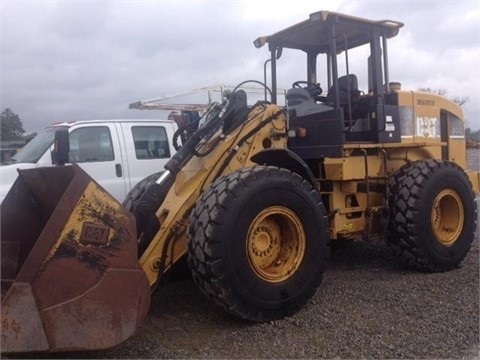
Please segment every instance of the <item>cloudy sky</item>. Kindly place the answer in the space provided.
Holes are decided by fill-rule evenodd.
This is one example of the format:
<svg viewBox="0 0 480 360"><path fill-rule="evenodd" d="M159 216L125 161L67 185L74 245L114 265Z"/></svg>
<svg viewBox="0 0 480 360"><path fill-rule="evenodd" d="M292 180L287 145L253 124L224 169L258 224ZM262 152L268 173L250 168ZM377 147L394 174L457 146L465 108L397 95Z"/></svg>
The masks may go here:
<svg viewBox="0 0 480 360"><path fill-rule="evenodd" d="M256 49L252 41L259 36L270 34L308 18L310 13L320 10L329 10L377 20L390 19L405 23L398 36L389 41L390 80L401 81L403 88L413 90L423 87L447 89L450 97L470 97L464 109L468 127L480 129L480 89L480 4L479 0L429 1L341 1L336 0L240 1L44 1L0 0L1 81L0 96L1 109L10 108L19 115L27 132L34 132L56 121L108 118L164 118L167 112L128 110L128 104L140 100L188 91L197 88L219 84L235 85L246 79L263 80L263 64L269 55L266 48ZM279 82L280 87L289 87L292 81L305 79L305 63L293 67L297 57L284 54L279 65L285 75Z"/></svg>

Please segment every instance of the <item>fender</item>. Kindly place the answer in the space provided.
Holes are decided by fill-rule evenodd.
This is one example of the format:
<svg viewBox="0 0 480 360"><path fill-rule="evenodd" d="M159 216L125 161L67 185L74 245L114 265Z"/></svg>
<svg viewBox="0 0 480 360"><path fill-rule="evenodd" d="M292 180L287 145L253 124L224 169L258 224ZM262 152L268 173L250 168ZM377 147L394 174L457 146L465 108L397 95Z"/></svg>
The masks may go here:
<svg viewBox="0 0 480 360"><path fill-rule="evenodd" d="M308 181L317 191L319 190L313 174L311 170L305 162L299 156L289 149L266 149L252 156L250 160L255 163L261 165L265 164L266 165L276 166L287 169L298 174Z"/></svg>

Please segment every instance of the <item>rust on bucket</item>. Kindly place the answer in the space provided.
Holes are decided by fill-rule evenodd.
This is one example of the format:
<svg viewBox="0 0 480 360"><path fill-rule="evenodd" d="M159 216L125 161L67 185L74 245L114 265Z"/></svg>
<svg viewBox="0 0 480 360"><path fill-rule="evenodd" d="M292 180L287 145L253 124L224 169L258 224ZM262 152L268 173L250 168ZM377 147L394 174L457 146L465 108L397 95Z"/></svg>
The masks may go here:
<svg viewBox="0 0 480 360"><path fill-rule="evenodd" d="M137 245L134 217L88 176L79 166L73 166L19 170L19 177L1 205L1 256L2 300L1 317L2 323L1 346L2 352L55 351L102 349L111 347L125 340L134 333L147 314L150 300L150 286L137 261Z"/></svg>

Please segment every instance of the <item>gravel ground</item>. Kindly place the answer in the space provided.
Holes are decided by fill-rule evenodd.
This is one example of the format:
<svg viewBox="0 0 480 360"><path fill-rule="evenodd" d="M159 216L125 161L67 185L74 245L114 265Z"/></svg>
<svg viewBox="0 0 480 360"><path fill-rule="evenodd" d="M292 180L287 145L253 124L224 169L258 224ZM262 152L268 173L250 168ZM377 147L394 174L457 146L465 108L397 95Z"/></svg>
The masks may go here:
<svg viewBox="0 0 480 360"><path fill-rule="evenodd" d="M479 237L478 234L471 249L461 268L449 272L432 274L410 270L401 265L382 243L372 244L363 242L341 243L333 247L329 268L325 275L323 283L311 301L298 314L283 320L269 323L253 324L231 317L204 298L189 277L165 284L153 295L150 313L146 322L135 336L117 347L107 351L20 355L14 357L87 358L268 358L308 358L347 359L356 358L395 359L480 359L479 333Z"/></svg>
<svg viewBox="0 0 480 360"><path fill-rule="evenodd" d="M297 314L284 320L262 324L247 323L224 313L203 297L189 278L166 283L153 296L149 317L136 336L116 348L106 351L52 354L48 355L30 354L26 357L77 358L329 358L407 358L464 359L479 358L479 243L478 236L461 268L446 273L434 274L417 272L404 268L383 245L357 242L333 247L329 268L322 285L307 306Z"/></svg>
<svg viewBox="0 0 480 360"><path fill-rule="evenodd" d="M104 351L42 355L38 354L29 357L76 358L260 358L316 358L339 359L351 358L466 359L479 358L479 244L478 237L461 268L445 273L434 274L417 272L403 268L383 245L357 242L334 247L324 282L308 305L294 316L280 321L261 324L248 323L229 316L205 299L189 278L165 284L153 295L151 309L147 322L133 338L113 349Z"/></svg>

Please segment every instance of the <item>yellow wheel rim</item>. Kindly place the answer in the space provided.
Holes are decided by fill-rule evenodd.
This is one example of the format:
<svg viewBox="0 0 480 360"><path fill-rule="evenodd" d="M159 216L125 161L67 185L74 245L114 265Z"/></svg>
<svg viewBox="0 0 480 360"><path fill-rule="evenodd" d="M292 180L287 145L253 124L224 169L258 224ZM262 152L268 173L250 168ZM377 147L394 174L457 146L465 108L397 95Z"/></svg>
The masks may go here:
<svg viewBox="0 0 480 360"><path fill-rule="evenodd" d="M271 283L278 283L287 279L297 271L303 259L305 253L306 239L304 228L298 216L290 209L280 206L274 206L265 209L257 215L251 224L248 231L246 244L249 263L254 272L262 279Z"/></svg>
<svg viewBox="0 0 480 360"><path fill-rule="evenodd" d="M438 242L446 246L453 245L458 239L462 231L465 215L462 201L458 193L450 189L445 189L438 194L433 203L432 212L431 216L433 232Z"/></svg>

